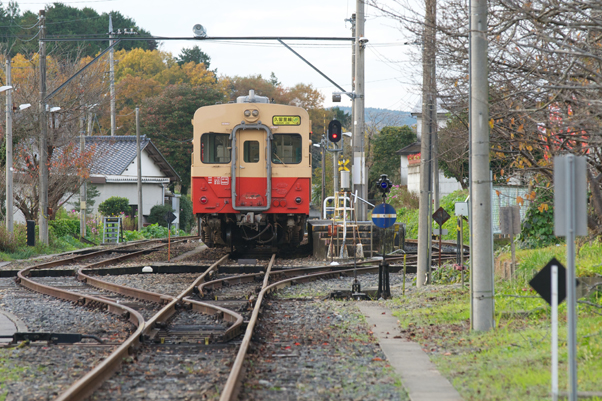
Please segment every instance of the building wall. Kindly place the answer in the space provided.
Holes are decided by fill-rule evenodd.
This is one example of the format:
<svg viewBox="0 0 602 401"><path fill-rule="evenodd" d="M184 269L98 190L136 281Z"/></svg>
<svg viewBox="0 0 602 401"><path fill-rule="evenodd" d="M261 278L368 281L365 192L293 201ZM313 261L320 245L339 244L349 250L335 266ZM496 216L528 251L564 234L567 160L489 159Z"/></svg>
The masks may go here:
<svg viewBox="0 0 602 401"><path fill-rule="evenodd" d="M401 155L400 162L400 185L408 185L408 156L406 155Z"/></svg>
<svg viewBox="0 0 602 401"><path fill-rule="evenodd" d="M441 198L453 192L462 188L459 182L453 178L446 178L441 170L439 172L439 180L440 196ZM420 164L409 165L408 172L408 191L419 195L420 191Z"/></svg>
<svg viewBox="0 0 602 401"><path fill-rule="evenodd" d="M153 161L144 150L141 155L142 163L141 168L143 177L165 177L165 175ZM126 169L121 175L124 176L137 176L137 156L134 159Z"/></svg>
<svg viewBox="0 0 602 401"><path fill-rule="evenodd" d="M408 170L407 185L408 192L419 194L420 192L420 163L408 166Z"/></svg>
<svg viewBox="0 0 602 401"><path fill-rule="evenodd" d="M130 205L138 205L138 196L137 185L135 182L131 183L127 182L125 183L117 183L95 184L100 194L95 200L95 203L93 213L97 213L99 204L105 200L113 196L124 197L130 199ZM146 184L142 183L142 194L143 202L142 215L149 215L152 207L158 204L163 206L164 202L164 190L162 184Z"/></svg>

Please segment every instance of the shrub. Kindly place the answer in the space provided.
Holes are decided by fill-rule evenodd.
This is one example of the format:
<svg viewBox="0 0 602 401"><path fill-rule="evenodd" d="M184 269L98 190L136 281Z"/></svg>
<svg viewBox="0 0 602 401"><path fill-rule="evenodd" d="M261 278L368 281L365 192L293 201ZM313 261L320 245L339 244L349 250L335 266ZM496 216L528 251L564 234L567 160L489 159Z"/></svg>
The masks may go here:
<svg viewBox="0 0 602 401"><path fill-rule="evenodd" d="M522 242L521 247L526 248L535 248L554 244L560 241L554 234L554 221L553 192L546 188L536 188L536 199L530 204L523 222L519 239ZM545 204L547 208L541 206Z"/></svg>
<svg viewBox="0 0 602 401"><path fill-rule="evenodd" d="M146 227L145 226L141 232L145 238L166 238L168 235L168 231L167 227L162 227L155 223ZM178 235L180 236L185 235L185 231L179 230L177 233L176 230L172 228L171 231L171 235Z"/></svg>
<svg viewBox="0 0 602 401"><path fill-rule="evenodd" d="M144 235L140 232L136 231L129 231L125 230L124 229L123 234L125 241L133 241L138 240L145 239Z"/></svg>
<svg viewBox="0 0 602 401"><path fill-rule="evenodd" d="M12 235L7 231L5 226L0 226L0 251L10 253L14 253L21 248L25 247L27 242L26 235L26 226L22 224L15 224Z"/></svg>
<svg viewBox="0 0 602 401"><path fill-rule="evenodd" d="M113 196L100 203L98 210L104 216L118 216L122 213L126 215L130 213L131 209L128 198Z"/></svg>
<svg viewBox="0 0 602 401"><path fill-rule="evenodd" d="M190 232L192 224L194 219L192 202L188 196L182 196L180 199L180 228L186 232Z"/></svg>
<svg viewBox="0 0 602 401"><path fill-rule="evenodd" d="M138 226L138 218L133 216L122 216L122 229L125 231L130 231L137 230Z"/></svg>
<svg viewBox="0 0 602 401"><path fill-rule="evenodd" d="M56 219L49 221L49 227L51 227L56 237L59 238L66 236L71 236L73 235L78 236L80 231L80 224L78 220L66 219Z"/></svg>
<svg viewBox="0 0 602 401"><path fill-rule="evenodd" d="M414 209L418 209L419 205L419 198L417 194L412 193L407 190L407 186L393 185L389 194L387 198L387 203L391 204L395 209L405 208Z"/></svg>
<svg viewBox="0 0 602 401"><path fill-rule="evenodd" d="M165 217L166 213L171 212L175 212L170 205L156 205L152 207L150 214L147 219L148 223L153 224L157 224L163 227L167 227L167 222L165 221Z"/></svg>

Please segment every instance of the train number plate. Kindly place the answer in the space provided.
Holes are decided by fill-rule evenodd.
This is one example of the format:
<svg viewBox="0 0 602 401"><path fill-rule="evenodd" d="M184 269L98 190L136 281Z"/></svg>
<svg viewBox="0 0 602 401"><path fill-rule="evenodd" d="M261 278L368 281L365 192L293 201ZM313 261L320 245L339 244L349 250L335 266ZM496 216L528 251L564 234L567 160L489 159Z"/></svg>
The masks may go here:
<svg viewBox="0 0 602 401"><path fill-rule="evenodd" d="M272 123L275 126L283 126L288 125L297 126L301 124L301 120L300 116L273 116Z"/></svg>

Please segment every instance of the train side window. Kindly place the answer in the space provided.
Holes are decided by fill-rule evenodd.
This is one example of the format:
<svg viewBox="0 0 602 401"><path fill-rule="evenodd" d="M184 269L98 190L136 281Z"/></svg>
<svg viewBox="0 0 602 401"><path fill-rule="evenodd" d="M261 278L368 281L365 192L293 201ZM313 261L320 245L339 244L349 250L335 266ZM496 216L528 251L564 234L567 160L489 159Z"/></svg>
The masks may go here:
<svg viewBox="0 0 602 401"><path fill-rule="evenodd" d="M243 156L244 162L249 163L257 163L259 160L259 142L257 141L245 141L244 144L244 154Z"/></svg>
<svg viewBox="0 0 602 401"><path fill-rule="evenodd" d="M217 164L222 163L230 163L231 159L231 154L230 150L231 146L231 142L229 138L229 134L206 133L201 136L201 159L203 163Z"/></svg>
<svg viewBox="0 0 602 401"><path fill-rule="evenodd" d="M279 164L297 164L301 163L302 155L302 139L300 134L274 134L272 144L272 163Z"/></svg>

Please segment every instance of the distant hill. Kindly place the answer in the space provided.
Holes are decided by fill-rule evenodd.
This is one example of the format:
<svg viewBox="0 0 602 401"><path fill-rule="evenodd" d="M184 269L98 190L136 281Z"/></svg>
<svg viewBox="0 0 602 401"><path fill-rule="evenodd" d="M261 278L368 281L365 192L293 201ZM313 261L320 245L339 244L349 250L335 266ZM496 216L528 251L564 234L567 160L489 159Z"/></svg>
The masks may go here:
<svg viewBox="0 0 602 401"><path fill-rule="evenodd" d="M376 108L365 108L365 117L367 125L377 125L379 129L386 126L400 126L407 125L411 127L416 124L416 118L411 116L410 112L396 110L392 110ZM345 107L337 106L346 113L351 114L351 107Z"/></svg>

